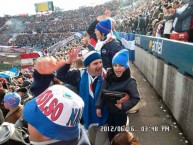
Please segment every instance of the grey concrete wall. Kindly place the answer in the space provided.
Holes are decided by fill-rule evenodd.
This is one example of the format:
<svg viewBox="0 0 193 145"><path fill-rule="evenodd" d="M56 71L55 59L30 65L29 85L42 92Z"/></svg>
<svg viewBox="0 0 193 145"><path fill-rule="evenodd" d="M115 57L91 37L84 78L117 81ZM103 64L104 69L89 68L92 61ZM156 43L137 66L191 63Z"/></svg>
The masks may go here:
<svg viewBox="0 0 193 145"><path fill-rule="evenodd" d="M158 94L158 95L162 96L162 85L164 62L148 52L136 46L135 53L135 59L136 57L135 63L137 66L141 71L150 83L154 88Z"/></svg>
<svg viewBox="0 0 193 145"><path fill-rule="evenodd" d="M193 143L193 79L185 76L179 73L177 69L164 63L164 62L148 52L136 46L135 51L135 62L136 66L140 69L149 82L154 88L157 93L161 96L173 115L176 120L192 143Z"/></svg>
<svg viewBox="0 0 193 145"><path fill-rule="evenodd" d="M193 143L193 79L191 78L189 78L179 73L177 69L173 67L166 64L164 66L163 85L163 99L166 104L170 110L174 117L177 121L181 127L192 143Z"/></svg>

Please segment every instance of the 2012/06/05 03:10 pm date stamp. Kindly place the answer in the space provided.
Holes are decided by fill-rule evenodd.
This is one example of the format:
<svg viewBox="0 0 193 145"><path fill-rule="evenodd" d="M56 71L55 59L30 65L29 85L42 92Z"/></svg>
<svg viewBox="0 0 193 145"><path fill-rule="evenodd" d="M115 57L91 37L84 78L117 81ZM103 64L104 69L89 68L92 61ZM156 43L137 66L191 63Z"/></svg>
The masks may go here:
<svg viewBox="0 0 193 145"><path fill-rule="evenodd" d="M156 132L160 131L165 132L169 132L171 129L172 128L168 125L154 126L150 126L144 125L139 127L131 126L101 126L101 131L108 132L115 132L128 131L132 132L136 130L140 130L142 132Z"/></svg>

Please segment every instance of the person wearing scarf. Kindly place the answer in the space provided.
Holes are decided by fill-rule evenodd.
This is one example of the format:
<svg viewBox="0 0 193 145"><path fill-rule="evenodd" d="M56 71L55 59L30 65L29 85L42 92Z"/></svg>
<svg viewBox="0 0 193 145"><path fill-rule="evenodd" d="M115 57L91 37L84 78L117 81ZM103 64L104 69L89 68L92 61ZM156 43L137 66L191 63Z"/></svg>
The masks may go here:
<svg viewBox="0 0 193 145"><path fill-rule="evenodd" d="M97 40L95 33L95 28L98 23L102 20L109 18L110 18L111 14L112 13L108 10L105 10L104 14L99 16L97 16L97 18L91 23L86 31L87 34L90 38L90 44L95 47Z"/></svg>
<svg viewBox="0 0 193 145"><path fill-rule="evenodd" d="M59 80L66 84L69 84L73 86L78 90L79 96L83 99L85 106L83 112L83 116L82 116L84 128L88 131L88 136L91 143L97 145L109 145L108 135L106 131L105 133L101 128L106 124L108 116L107 112L106 107L103 107L102 110L104 112L103 117L97 117L96 112L95 104L98 97L99 91L102 84L102 81L105 75L105 71L104 71L102 62L100 54L95 51L91 51L87 53L83 56L84 69L70 69L71 63L75 61L78 55L79 51L74 49L72 49L69 55L68 60L64 61L65 60L57 60L52 57L45 57L39 58L36 62L36 69L34 72L34 81L31 89L33 94L38 94L34 91L41 89L43 92L42 86L49 86L49 85L53 78L53 72L57 71L56 76Z"/></svg>
<svg viewBox="0 0 193 145"><path fill-rule="evenodd" d="M120 43L115 39L117 38L113 35L112 28L112 23L110 19L105 19L101 21L96 25L95 33L98 40L98 41L95 47L95 50L101 54L102 61L103 63L103 67L106 69L112 67L112 64L111 64L113 56L119 51L123 48L121 47Z"/></svg>

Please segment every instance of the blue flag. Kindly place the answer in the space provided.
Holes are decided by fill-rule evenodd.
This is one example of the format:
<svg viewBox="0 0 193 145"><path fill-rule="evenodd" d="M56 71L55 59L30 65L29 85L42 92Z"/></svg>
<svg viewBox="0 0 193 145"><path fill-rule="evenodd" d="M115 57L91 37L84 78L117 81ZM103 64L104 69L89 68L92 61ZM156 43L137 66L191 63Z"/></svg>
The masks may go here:
<svg viewBox="0 0 193 145"><path fill-rule="evenodd" d="M10 70L2 72L0 72L0 77L5 78L13 78L18 76L20 72L20 70L16 67L11 68Z"/></svg>

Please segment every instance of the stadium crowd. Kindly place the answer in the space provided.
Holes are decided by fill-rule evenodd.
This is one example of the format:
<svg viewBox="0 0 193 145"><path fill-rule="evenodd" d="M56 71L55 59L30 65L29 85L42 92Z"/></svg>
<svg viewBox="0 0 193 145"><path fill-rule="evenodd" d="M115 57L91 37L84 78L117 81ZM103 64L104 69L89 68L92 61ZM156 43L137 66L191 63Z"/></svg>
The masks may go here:
<svg viewBox="0 0 193 145"><path fill-rule="evenodd" d="M112 24L113 20L107 16L96 24L95 28L95 32L98 42L90 49L89 39L86 45L83 41L77 42L82 44L87 53L73 48L64 54L62 47L58 53L51 54L52 56L37 59L35 68L26 69L20 72L19 76L8 80L0 78L0 99L1 104L0 117L0 124L3 124L0 129L7 133L6 126L10 126L10 128L16 128L13 136L6 137L2 139L2 143L9 141L13 143L29 144L29 138L32 144L36 144L40 142L44 144L75 144L86 145L91 143L96 145L103 144L101 138L110 139L111 144L116 144L116 140L119 140L119 136L126 136L125 140L131 144L139 145L132 133L124 132L120 134L117 132L106 136L97 128L87 127L93 123L97 123L104 127L109 123L115 124L111 122L98 119L103 117L101 113L103 103L99 104L95 115L85 115L85 112L95 109L95 102L90 102L94 105L89 105L90 101L84 98L84 96L90 97L90 91L97 89L93 94L97 101L100 92L98 86L106 86L101 82L103 75L103 70L110 77L105 81L108 83L119 83L125 79L134 86L131 90L135 90L130 97L126 95L124 100L120 99L116 106L119 110L113 111L109 113L112 118L122 118L116 121L117 124L126 125L127 117L125 113L137 104L140 99L136 86L135 79L131 79L128 63L128 54L122 49L121 44L116 37L111 36ZM191 23L193 2L158 0L154 1L146 0L144 4L139 1L128 6L119 8L121 1L113 1L100 6L81 8L79 10L56 13L44 16L19 16L11 17L7 16L0 19L0 45L10 45L22 47L27 46L46 49L59 41L64 39L71 35L77 31L86 31L90 24L95 20L97 16L103 15L104 11L108 9L116 21L116 30L118 31L160 37L170 38L170 33L188 33L189 37L188 40L192 43L192 30ZM116 73L112 70L121 66L122 72L121 79L117 78ZM73 65L73 67L82 67L80 69L71 70L71 64L78 60L82 63L79 65ZM81 122L88 131L88 138L83 127L78 126L83 112L83 122ZM60 107L68 105L71 110L63 111ZM64 100L64 96L66 98L73 97L70 101ZM63 88L64 83L72 84ZM68 117L75 120L66 121L67 116ZM16 125L14 126L9 124L5 124L5 121ZM21 128L20 124L24 124L25 129ZM49 102L46 97L53 100ZM69 111L74 111L70 116ZM40 117L40 122L35 121ZM64 126L62 120L66 120ZM61 133L67 133L66 137ZM184 23L189 24L186 28ZM99 53L91 50L96 49ZM103 65L107 71L102 69ZM75 111L73 104L77 107ZM20 134L18 138L16 131ZM82 39L86 40L87 35ZM104 55L103 52L110 52ZM59 94L60 91L66 94ZM61 58L65 60L57 61ZM112 104L108 104L110 109ZM56 121L58 116L60 121ZM105 140L105 144L110 143ZM26 121L29 123L27 128ZM78 92L82 99L76 93ZM58 114L62 112L64 115ZM71 125L71 129L67 128ZM96 102L103 102L101 100ZM88 109L83 110L84 107ZM89 118L90 116L90 120L85 120ZM93 88L90 88L91 84ZM87 90L85 91L85 85ZM43 126L38 125L39 123Z"/></svg>
<svg viewBox="0 0 193 145"><path fill-rule="evenodd" d="M107 9L111 10L114 16L119 7L120 3L115 1L103 5L99 5L94 7L83 7L77 10L71 11L73 10L56 13L52 13L49 15L44 15L38 16L40 15L24 16L7 16L0 18L0 45L11 46L20 46L18 47L29 46L35 48L42 48L44 49L51 46L55 43L68 37L72 35L72 32L81 31L85 31L90 23L92 22L97 15L101 15Z"/></svg>
<svg viewBox="0 0 193 145"><path fill-rule="evenodd" d="M177 38L173 38L172 36L180 34L184 34L184 38L180 40L182 41L186 41L193 42L193 12L192 10L193 6L193 2L192 0L188 1L184 0L180 1L176 0L156 0L154 1L146 0L143 2L139 1L134 4L133 7L129 7L126 11L120 11L118 18L119 18L123 21L117 26L117 30L121 32L133 32L137 34L148 35L158 37L170 38L178 40Z"/></svg>
<svg viewBox="0 0 193 145"><path fill-rule="evenodd" d="M192 28L193 30L192 12L191 10L193 6L192 1L188 2L184 1L162 0L163 1L157 0L155 1L145 0L145 4L137 1L131 5L129 1L123 5L121 1L117 1L109 2L101 6L89 7L84 7L74 11L68 11L56 13L52 13L48 15L17 16L6 16L0 18L0 35L1 33L0 45L11 46L17 46L21 47L28 46L34 48L42 48L44 49L72 35L72 32L81 31L85 31L90 23L94 20L96 16L101 15L105 9L109 9L111 12L111 16L115 18L117 22L116 29L117 31L130 33L131 32L144 35L153 35L151 36L170 38L170 33L188 33L187 37L188 41L192 42Z"/></svg>

